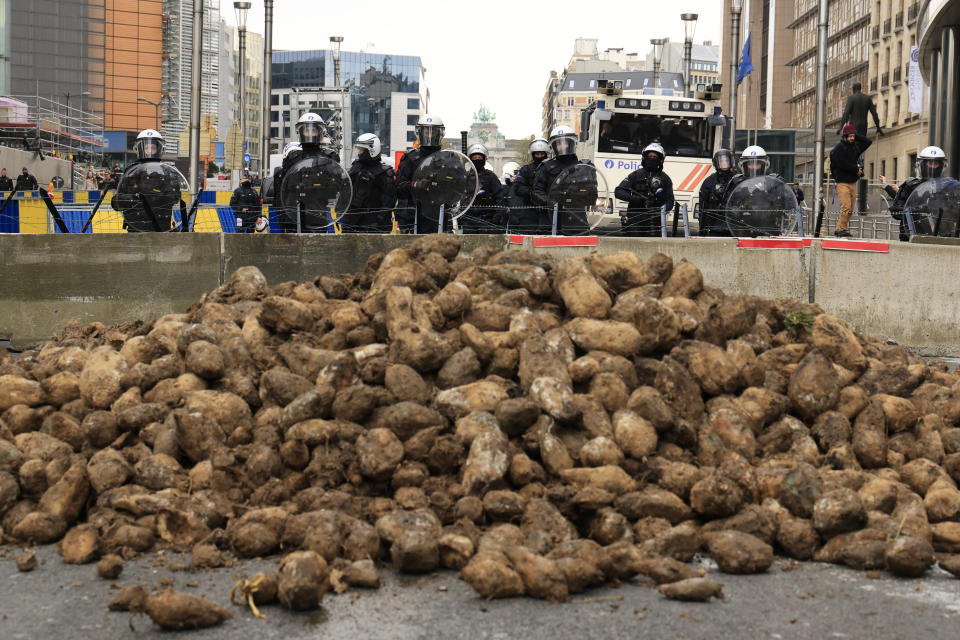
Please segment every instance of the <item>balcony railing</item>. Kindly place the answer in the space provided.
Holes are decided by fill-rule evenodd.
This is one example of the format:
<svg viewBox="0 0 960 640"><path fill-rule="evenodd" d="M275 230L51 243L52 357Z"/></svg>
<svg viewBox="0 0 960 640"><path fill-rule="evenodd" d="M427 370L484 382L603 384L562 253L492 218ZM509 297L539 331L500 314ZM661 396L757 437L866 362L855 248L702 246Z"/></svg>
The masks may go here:
<svg viewBox="0 0 960 640"><path fill-rule="evenodd" d="M871 78L869 84L869 89L872 93L877 91L877 79L875 78Z"/></svg>
<svg viewBox="0 0 960 640"><path fill-rule="evenodd" d="M871 39L874 42L879 40L879 25L872 26Z"/></svg>
<svg viewBox="0 0 960 640"><path fill-rule="evenodd" d="M889 18L883 21L883 36L886 37L890 35L891 31L891 21Z"/></svg>
<svg viewBox="0 0 960 640"><path fill-rule="evenodd" d="M894 24L894 28L898 31L902 29L904 20L903 12L901 11L895 15Z"/></svg>
<svg viewBox="0 0 960 640"><path fill-rule="evenodd" d="M894 69L893 74L893 82L898 84L901 80L902 74L902 67L898 67Z"/></svg>
<svg viewBox="0 0 960 640"><path fill-rule="evenodd" d="M919 11L920 6L920 2L913 2L908 8L907 14L907 18L908 24L913 24L917 19Z"/></svg>
<svg viewBox="0 0 960 640"><path fill-rule="evenodd" d="M881 88L885 88L889 86L889 72L884 72L881 76L881 80L880 84Z"/></svg>

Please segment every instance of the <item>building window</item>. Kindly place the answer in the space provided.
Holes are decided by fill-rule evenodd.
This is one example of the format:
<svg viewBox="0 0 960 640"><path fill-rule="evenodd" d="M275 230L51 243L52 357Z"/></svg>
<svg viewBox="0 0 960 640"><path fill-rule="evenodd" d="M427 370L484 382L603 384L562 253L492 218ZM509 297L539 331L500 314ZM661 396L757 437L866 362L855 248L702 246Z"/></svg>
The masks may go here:
<svg viewBox="0 0 960 640"><path fill-rule="evenodd" d="M885 176L886 174L886 163L885 159L880 161L880 175Z"/></svg>
<svg viewBox="0 0 960 640"><path fill-rule="evenodd" d="M278 94L275 94L271 95L271 105L279 105L279 96Z"/></svg>
<svg viewBox="0 0 960 640"><path fill-rule="evenodd" d="M895 184L898 180L898 162L899 158L895 157L893 160L892 170L893 176L893 181Z"/></svg>
<svg viewBox="0 0 960 640"><path fill-rule="evenodd" d="M283 105L287 105L287 107L290 103L290 94L284 94L283 97Z"/></svg>
<svg viewBox="0 0 960 640"><path fill-rule="evenodd" d="M270 130L270 136L271 138L275 138L279 137L279 131L277 127L271 127Z"/></svg>
<svg viewBox="0 0 960 640"><path fill-rule="evenodd" d="M407 110L419 110L420 106L420 102L419 98L407 98Z"/></svg>
<svg viewBox="0 0 960 640"><path fill-rule="evenodd" d="M418 121L419 117L417 114L408 114L407 117L407 125L416 125Z"/></svg>
<svg viewBox="0 0 960 640"><path fill-rule="evenodd" d="M416 140L416 133L413 131L407 131L406 139L408 142L412 142Z"/></svg>

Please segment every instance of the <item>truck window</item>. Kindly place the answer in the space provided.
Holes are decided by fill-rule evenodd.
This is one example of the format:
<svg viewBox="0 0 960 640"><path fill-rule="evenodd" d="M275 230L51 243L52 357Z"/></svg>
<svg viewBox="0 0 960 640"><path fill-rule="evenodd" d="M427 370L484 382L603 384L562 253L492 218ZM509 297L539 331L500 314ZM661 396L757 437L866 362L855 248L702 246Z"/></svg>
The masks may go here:
<svg viewBox="0 0 960 640"><path fill-rule="evenodd" d="M610 121L601 122L598 132L598 152L605 153L640 154L645 146L653 142L659 142L664 148L667 156L700 157L708 158L712 156L712 132L705 118L628 114L614 114Z"/></svg>

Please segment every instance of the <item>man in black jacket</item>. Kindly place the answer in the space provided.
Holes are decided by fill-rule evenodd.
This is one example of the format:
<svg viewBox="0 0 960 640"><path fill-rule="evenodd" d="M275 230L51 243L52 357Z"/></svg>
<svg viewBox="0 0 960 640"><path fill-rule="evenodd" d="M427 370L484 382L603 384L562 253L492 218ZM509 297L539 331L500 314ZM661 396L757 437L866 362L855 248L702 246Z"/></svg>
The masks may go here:
<svg viewBox="0 0 960 640"><path fill-rule="evenodd" d="M700 236L730 236L723 211L723 207L727 188L736 173L732 153L727 149L720 149L713 155L713 165L716 171L706 178L701 186L699 194L700 218Z"/></svg>
<svg viewBox="0 0 960 640"><path fill-rule="evenodd" d="M673 208L674 198L671 179L663 170L665 155L663 147L658 143L651 143L644 148L642 153L641 168L630 173L615 190L615 197L628 202L627 214L621 217L621 224L624 235L654 237L661 235L660 209L665 206L669 209Z"/></svg>
<svg viewBox="0 0 960 640"><path fill-rule="evenodd" d="M505 226L505 215L506 211L503 205L504 188L494 172L485 168L488 153L486 147L481 144L473 144L468 150L468 156L476 169L478 174L478 192L470 208L458 221L465 234L502 233Z"/></svg>
<svg viewBox="0 0 960 640"><path fill-rule="evenodd" d="M391 213L396 201L396 190L392 168L382 163L381 154L382 146L378 137L371 133L363 133L354 144L355 158L348 172L353 186L353 199L349 210L343 219L343 233L390 233L392 224Z"/></svg>
<svg viewBox="0 0 960 640"><path fill-rule="evenodd" d="M875 125L877 134L882 135L883 131L880 125L876 108L871 98L861 92L861 85L858 81L852 84L852 95L849 96L845 106L842 122L850 124L854 127L855 131L858 135L865 136L867 132L867 113L871 114Z"/></svg>
<svg viewBox="0 0 960 640"><path fill-rule="evenodd" d="M873 142L866 137L857 133L853 125L845 124L841 132L842 136L841 141L830 151L830 170L836 183L837 192L841 202L841 210L834 235L838 237L847 237L851 235L847 228L855 203L857 182L863 174L863 169L860 163L860 157Z"/></svg>
<svg viewBox="0 0 960 640"><path fill-rule="evenodd" d="M511 208L510 217L510 230L523 234L531 234L542 233L547 225L547 217L542 210L537 208L533 200L532 190L538 171L547 157L549 150L548 141L542 138L537 138L530 143L529 148L531 162L521 167L516 176L513 188L513 194L518 201L519 206Z"/></svg>
<svg viewBox="0 0 960 640"><path fill-rule="evenodd" d="M241 233L253 233L262 214L260 197L252 187L250 173L244 172L240 185L233 193L229 205L233 209L236 220L236 232Z"/></svg>
<svg viewBox="0 0 960 640"><path fill-rule="evenodd" d="M0 192L8 192L14 190L14 185L12 180L7 175L7 171L4 167L0 173Z"/></svg>
<svg viewBox="0 0 960 640"><path fill-rule="evenodd" d="M22 173L18 176L15 187L15 191L30 191L38 189L38 184L36 178L28 171L27 167L22 167Z"/></svg>
<svg viewBox="0 0 960 640"><path fill-rule="evenodd" d="M549 139L549 143L555 157L543 162L537 173L532 192L533 203L541 207L552 209L554 203L550 199L550 188L563 172L579 164L591 164L586 160L581 162L576 155L577 134L570 126L561 125L554 128ZM558 233L562 235L579 235L589 231L589 225L583 210L565 210L561 208L558 217ZM594 183L592 197L596 200L596 184ZM547 210L548 221L553 216L552 211ZM552 221L546 225L552 226Z"/></svg>
<svg viewBox="0 0 960 640"><path fill-rule="evenodd" d="M396 188L397 196L400 201L396 214L402 232L413 232L415 215L412 209L415 205L412 199L411 188L413 175L420 164L428 157L440 149L445 129L442 118L429 114L422 114L419 119L415 129L419 147L405 153L397 166L396 177Z"/></svg>

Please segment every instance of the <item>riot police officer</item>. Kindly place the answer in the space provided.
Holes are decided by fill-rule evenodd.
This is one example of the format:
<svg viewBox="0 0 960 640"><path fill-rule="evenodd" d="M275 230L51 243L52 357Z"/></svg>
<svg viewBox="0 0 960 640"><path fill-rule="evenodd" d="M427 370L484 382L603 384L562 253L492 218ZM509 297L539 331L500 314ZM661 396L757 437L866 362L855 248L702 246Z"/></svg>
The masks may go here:
<svg viewBox="0 0 960 640"><path fill-rule="evenodd" d="M424 114L419 117L415 130L418 142L418 148L405 153L401 159L396 171L396 184L397 196L401 201L397 213L398 221L402 231L409 232L413 231L414 214L409 208L412 204L411 184L414 173L422 161L440 149L445 129L442 118L429 114Z"/></svg>
<svg viewBox="0 0 960 640"><path fill-rule="evenodd" d="M8 177L6 168L3 168L0 172L0 192L9 192L14 190L14 184L11 178Z"/></svg>
<svg viewBox="0 0 960 640"><path fill-rule="evenodd" d="M700 219L700 236L729 236L730 234L724 219L722 209L727 188L732 178L736 175L732 153L727 149L720 149L714 154L712 162L715 169L714 173L707 177L702 184L699 193Z"/></svg>
<svg viewBox="0 0 960 640"><path fill-rule="evenodd" d="M354 233L390 233L392 223L391 213L396 201L396 189L393 169L382 162L381 156L382 146L379 138L371 133L364 133L358 137L354 144L354 152L355 158L349 170L349 174L353 187L353 198L351 206L343 221L343 231Z"/></svg>
<svg viewBox="0 0 960 640"><path fill-rule="evenodd" d="M663 170L665 155L663 147L658 143L650 143L642 151L641 168L630 173L615 190L615 197L628 202L628 208L625 215L621 217L621 224L624 234L630 236L660 236L660 209L665 206L668 210L673 207L674 199L671 179Z"/></svg>
<svg viewBox="0 0 960 640"><path fill-rule="evenodd" d="M236 221L236 232L241 233L254 233L262 216L261 198L253 188L250 173L245 171L242 175L240 185L232 194L229 206L233 209Z"/></svg>
<svg viewBox="0 0 960 640"><path fill-rule="evenodd" d="M160 161L164 144L163 136L157 130L145 129L138 134L134 147L138 158L128 165L117 181L115 194L110 205L116 210L122 212L124 220L123 227L129 232L169 231L171 227L173 208L180 203L181 191L187 188L186 180L174 166Z"/></svg>
<svg viewBox="0 0 960 640"><path fill-rule="evenodd" d="M321 155L329 158L335 162L340 163L339 155L331 149L322 146L324 130L323 119L316 113L309 112L302 115L299 119L296 126L299 140L299 148L293 145L285 155L283 162L283 170L285 171L302 157L313 155Z"/></svg>
<svg viewBox="0 0 960 640"><path fill-rule="evenodd" d="M547 140L542 138L532 140L529 146L529 151L531 162L525 165L517 172L513 188L513 194L516 200L516 207L511 207L510 220L510 228L520 233L527 234L534 234L542 232L547 222L547 217L544 210L536 208L532 195L532 188L535 182L538 171L547 157L550 148Z"/></svg>
<svg viewBox="0 0 960 640"><path fill-rule="evenodd" d="M477 171L478 179L478 191L471 207L460 219L460 226L466 234L495 233L501 233L505 225L505 211L503 205L504 188L494 172L486 168L488 152L485 146L481 144L474 144L469 147L467 154Z"/></svg>
<svg viewBox="0 0 960 640"><path fill-rule="evenodd" d="M899 237L901 241L909 241L910 236L908 222L903 212L910 195L922 184L929 180L942 177L947 164L947 159L943 150L936 146L927 146L917 155L916 170L920 177L911 176L898 187L887 185L885 176L879 176L884 190L893 200L889 207L892 216L900 222ZM928 221L922 215L914 214L914 221L917 231L923 233L930 233Z"/></svg>
<svg viewBox="0 0 960 640"><path fill-rule="evenodd" d="M30 191L38 189L38 183L36 179L29 171L27 167L23 167L21 174L17 177L15 189L17 191Z"/></svg>
<svg viewBox="0 0 960 640"><path fill-rule="evenodd" d="M588 160L580 161L576 154L577 135L571 127L564 125L560 125L551 132L549 144L554 155L552 159L544 161L536 174L536 178L532 190L532 199L535 204L545 208L551 205L549 197L550 188L563 172L581 163L592 165ZM578 234L586 231L586 220L581 210L574 215L560 213L557 219L565 222L558 225L567 227L557 231L563 234ZM548 219L552 216L552 212L545 210ZM593 191L595 201L596 185L594 180Z"/></svg>

